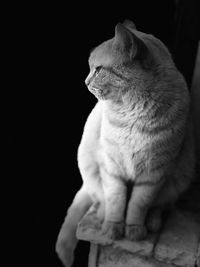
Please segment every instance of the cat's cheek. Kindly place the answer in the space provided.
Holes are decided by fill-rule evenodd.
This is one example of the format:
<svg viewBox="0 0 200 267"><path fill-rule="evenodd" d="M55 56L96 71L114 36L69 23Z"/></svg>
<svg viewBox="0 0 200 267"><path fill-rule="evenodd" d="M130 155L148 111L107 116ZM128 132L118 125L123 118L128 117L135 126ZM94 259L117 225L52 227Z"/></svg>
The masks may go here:
<svg viewBox="0 0 200 267"><path fill-rule="evenodd" d="M106 89L108 90L104 90L102 95L104 98L105 99L109 98L110 95L111 97L112 93L110 89Z"/></svg>

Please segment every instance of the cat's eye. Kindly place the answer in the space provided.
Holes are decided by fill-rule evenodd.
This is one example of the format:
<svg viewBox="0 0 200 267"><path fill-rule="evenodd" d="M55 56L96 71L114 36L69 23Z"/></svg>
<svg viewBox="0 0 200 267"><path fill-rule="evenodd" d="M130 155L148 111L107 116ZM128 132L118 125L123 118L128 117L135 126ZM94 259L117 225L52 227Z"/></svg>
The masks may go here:
<svg viewBox="0 0 200 267"><path fill-rule="evenodd" d="M98 74L102 68L102 66L97 66L95 69L95 74Z"/></svg>

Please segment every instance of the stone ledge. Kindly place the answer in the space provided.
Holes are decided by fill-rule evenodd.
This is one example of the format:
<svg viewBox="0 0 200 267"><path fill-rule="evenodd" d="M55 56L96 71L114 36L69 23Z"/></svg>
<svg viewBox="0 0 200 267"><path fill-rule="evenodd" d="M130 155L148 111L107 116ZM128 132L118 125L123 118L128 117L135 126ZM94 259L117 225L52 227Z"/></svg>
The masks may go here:
<svg viewBox="0 0 200 267"><path fill-rule="evenodd" d="M200 226L199 217L192 213L175 210L168 219L165 224L162 232L159 236L153 235L149 235L144 241L136 242L132 242L124 239L117 241L109 240L106 236L101 234L101 225L93 209L92 213L88 212L84 217L80 223L77 230L77 237L79 239L91 242L91 248L89 260L89 267L141 267L196 267L196 266L200 267Z"/></svg>
<svg viewBox="0 0 200 267"><path fill-rule="evenodd" d="M191 214L186 214L175 211L170 217L166 223L162 233L161 234L156 245L154 255L156 259L166 262L172 263L178 266L186 266L191 267L195 266L195 263L197 255L197 251L200 234L200 226L192 216L191 218Z"/></svg>
<svg viewBox="0 0 200 267"><path fill-rule="evenodd" d="M197 255L197 267L200 267L200 240L199 243Z"/></svg>
<svg viewBox="0 0 200 267"><path fill-rule="evenodd" d="M148 259L147 261L145 258L134 255L130 252L127 252L127 251L120 248L115 248L111 246L101 246L99 252L98 267L115 267L117 266L122 267L127 266L136 267L140 266L147 267L152 267L154 266L152 261Z"/></svg>
<svg viewBox="0 0 200 267"><path fill-rule="evenodd" d="M156 235L151 234L147 236L148 237L144 240L139 242L135 242L124 239L116 241L110 240L107 236L102 234L101 229L101 224L98 220L95 213L94 212L90 213L90 210L84 217L80 223L79 224L77 231L77 235L78 239L91 242L94 244L98 244L104 246L110 246L110 245L114 248L118 249L119 248L122 250L130 252L133 254L136 254L140 256L150 256L152 255L156 240Z"/></svg>
<svg viewBox="0 0 200 267"><path fill-rule="evenodd" d="M99 256L96 265L89 265L89 267L131 267L177 267L176 265L168 263L167 264L163 262L157 260L152 257L141 257L130 252L125 251L120 248L117 249L111 246L100 246L99 249Z"/></svg>

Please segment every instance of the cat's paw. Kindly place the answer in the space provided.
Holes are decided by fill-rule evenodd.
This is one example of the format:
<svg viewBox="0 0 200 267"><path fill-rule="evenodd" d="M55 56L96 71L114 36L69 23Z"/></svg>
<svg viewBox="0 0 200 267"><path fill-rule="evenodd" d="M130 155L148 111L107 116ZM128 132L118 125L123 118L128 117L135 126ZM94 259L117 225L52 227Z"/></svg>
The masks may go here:
<svg viewBox="0 0 200 267"><path fill-rule="evenodd" d="M147 219L146 224L149 231L155 233L159 231L162 225L161 211L159 210L152 210L147 217Z"/></svg>
<svg viewBox="0 0 200 267"><path fill-rule="evenodd" d="M126 227L125 234L127 239L133 241L137 241L142 240L146 237L147 233L146 227L143 225L126 225Z"/></svg>
<svg viewBox="0 0 200 267"><path fill-rule="evenodd" d="M102 233L108 237L109 239L113 240L117 240L121 239L124 235L124 224L122 223L113 222L109 221L105 221L107 222L104 222L103 226Z"/></svg>
<svg viewBox="0 0 200 267"><path fill-rule="evenodd" d="M62 262L65 267L71 267L73 263L74 259L73 249L68 245L67 245L65 241L60 241L58 240L56 244L56 251L58 255L58 256Z"/></svg>

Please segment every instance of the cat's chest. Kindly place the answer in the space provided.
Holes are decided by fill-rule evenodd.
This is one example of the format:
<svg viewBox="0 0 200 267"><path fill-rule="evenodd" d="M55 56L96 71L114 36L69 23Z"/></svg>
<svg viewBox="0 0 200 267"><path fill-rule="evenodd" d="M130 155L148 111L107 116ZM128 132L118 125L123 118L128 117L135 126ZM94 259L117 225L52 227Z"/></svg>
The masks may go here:
<svg viewBox="0 0 200 267"><path fill-rule="evenodd" d="M124 177L128 179L134 179L135 173L134 154L141 150L145 143L145 141L141 134L138 131L134 125L134 120L130 121L130 123L125 123L120 122L116 120L113 124L107 118L102 122L101 139L101 143L104 159L110 169L114 169L114 171L119 172ZM111 157L114 160L110 160Z"/></svg>
<svg viewBox="0 0 200 267"><path fill-rule="evenodd" d="M145 140L143 134L139 131L137 126L138 120L138 116L137 112L134 113L130 115L125 113L124 115L118 116L114 114L108 112L108 113L103 114L102 119L101 131L101 135L102 139L108 139L114 143L120 148L127 153L127 151L129 151L138 150L141 146Z"/></svg>

